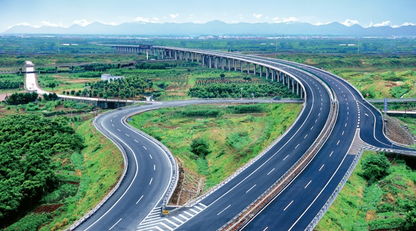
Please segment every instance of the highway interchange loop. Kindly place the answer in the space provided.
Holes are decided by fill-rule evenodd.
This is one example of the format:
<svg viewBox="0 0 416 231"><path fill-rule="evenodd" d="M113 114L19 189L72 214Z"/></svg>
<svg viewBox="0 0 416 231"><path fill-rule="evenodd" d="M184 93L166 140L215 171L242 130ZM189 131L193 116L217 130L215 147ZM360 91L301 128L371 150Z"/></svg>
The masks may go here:
<svg viewBox="0 0 416 231"><path fill-rule="evenodd" d="M97 209L71 228L78 230L216 230L225 227L254 202L300 160L321 135L323 130L329 131L313 158L307 165L274 199L241 228L245 230L299 230L312 229L324 212L331 198L335 196L340 185L348 176L359 158L362 149L372 147L381 150L400 152L407 155L415 155L414 151L393 142L386 137L383 130L383 119L381 113L365 100L357 90L345 81L332 74L314 67L282 60L233 53L164 47L158 47L162 49L176 49L189 52L199 52L215 56L238 59L278 69L296 78L304 86L305 96L302 111L293 125L272 147L213 190L170 215L162 217L160 213L177 182L177 166L169 150L154 139L130 126L126 122L131 115L164 107L173 107L205 103L245 102L241 100L199 100L159 102L148 105L134 106L108 112L98 116L94 122L97 129L116 144L122 150L125 160L125 173L114 191ZM336 116L333 124L328 124L332 115Z"/></svg>

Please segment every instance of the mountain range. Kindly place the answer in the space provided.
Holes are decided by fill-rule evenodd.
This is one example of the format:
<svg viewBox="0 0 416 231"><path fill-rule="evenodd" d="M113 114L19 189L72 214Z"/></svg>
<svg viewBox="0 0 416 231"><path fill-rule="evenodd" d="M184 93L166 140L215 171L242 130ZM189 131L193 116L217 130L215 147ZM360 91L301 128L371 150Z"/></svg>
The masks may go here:
<svg viewBox="0 0 416 231"><path fill-rule="evenodd" d="M357 24L351 26L347 26L337 22L320 25L315 25L307 23L296 22L286 23L227 23L220 21L212 21L203 24L193 23L154 23L134 22L124 23L117 25L109 25L96 22L86 26L74 25L67 27L56 27L46 26L38 27L24 26L20 25L12 27L2 34L102 34L108 35L112 34L117 35L148 35L181 36L212 35L261 35L265 36L280 35L314 35L345 36L375 36L379 37L390 36L416 36L416 25L409 25L397 27L384 26L374 27L363 27Z"/></svg>

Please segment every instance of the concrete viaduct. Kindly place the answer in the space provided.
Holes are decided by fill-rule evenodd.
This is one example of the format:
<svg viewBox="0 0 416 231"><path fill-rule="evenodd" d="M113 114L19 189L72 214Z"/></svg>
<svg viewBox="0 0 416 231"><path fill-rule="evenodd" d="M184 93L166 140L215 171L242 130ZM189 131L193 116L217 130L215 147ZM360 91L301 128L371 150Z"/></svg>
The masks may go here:
<svg viewBox="0 0 416 231"><path fill-rule="evenodd" d="M291 92L303 99L305 97L304 88L298 79L277 68L262 63L231 56L224 55L224 53L218 54L214 52L207 53L196 50L194 52L193 50L169 47L158 46L140 45L135 46L133 45L112 45L111 47L120 53L145 53L149 58L149 55L162 59L182 60L192 62L198 62L209 68L221 69L225 71L237 71L250 74L258 75L261 77L265 77L267 80L280 82L286 86L291 90Z"/></svg>

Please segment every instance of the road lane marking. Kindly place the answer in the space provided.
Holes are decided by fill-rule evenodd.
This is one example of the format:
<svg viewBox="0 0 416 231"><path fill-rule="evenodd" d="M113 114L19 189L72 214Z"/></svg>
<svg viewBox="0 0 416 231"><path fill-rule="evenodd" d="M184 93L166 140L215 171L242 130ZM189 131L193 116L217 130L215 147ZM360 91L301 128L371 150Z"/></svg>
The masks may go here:
<svg viewBox="0 0 416 231"><path fill-rule="evenodd" d="M112 127L114 127L114 124L112 124Z"/></svg>
<svg viewBox="0 0 416 231"><path fill-rule="evenodd" d="M136 139L133 140L137 143L138 143L140 142Z"/></svg>
<svg viewBox="0 0 416 231"><path fill-rule="evenodd" d="M274 168L270 170L267 174L268 175L269 175L276 169Z"/></svg>
<svg viewBox="0 0 416 231"><path fill-rule="evenodd" d="M261 231L265 231L268 230L268 227L266 227Z"/></svg>
<svg viewBox="0 0 416 231"><path fill-rule="evenodd" d="M245 192L246 194L253 189L256 185L255 183L254 185Z"/></svg>
<svg viewBox="0 0 416 231"><path fill-rule="evenodd" d="M336 145L338 146L340 142L340 140L338 140Z"/></svg>
<svg viewBox="0 0 416 231"><path fill-rule="evenodd" d="M120 132L122 131L120 129L116 129Z"/></svg>
<svg viewBox="0 0 416 231"><path fill-rule="evenodd" d="M342 134L343 136L345 132L345 131L343 129Z"/></svg>
<svg viewBox="0 0 416 231"><path fill-rule="evenodd" d="M154 163L153 168L155 172L156 169L156 165Z"/></svg>
<svg viewBox="0 0 416 231"><path fill-rule="evenodd" d="M153 176L150 180L149 185L151 185L153 180Z"/></svg>
<svg viewBox="0 0 416 231"><path fill-rule="evenodd" d="M143 196L142 194L141 197L137 200L136 205L142 200Z"/></svg>
<svg viewBox="0 0 416 231"><path fill-rule="evenodd" d="M323 168L325 164L322 164L322 165L319 169L318 171L321 171Z"/></svg>
<svg viewBox="0 0 416 231"><path fill-rule="evenodd" d="M335 151L331 151L331 154L330 152L329 157L331 157L334 152Z"/></svg>
<svg viewBox="0 0 416 231"><path fill-rule="evenodd" d="M308 135L307 133L304 137L304 139L306 139Z"/></svg>
<svg viewBox="0 0 416 231"><path fill-rule="evenodd" d="M305 186L304 189L305 189L309 186L312 181L311 179Z"/></svg>
<svg viewBox="0 0 416 231"><path fill-rule="evenodd" d="M126 133L124 134L128 137L130 137L130 135Z"/></svg>
<svg viewBox="0 0 416 231"><path fill-rule="evenodd" d="M293 199L283 210L284 211L286 211L289 207L294 201Z"/></svg>
<svg viewBox="0 0 416 231"><path fill-rule="evenodd" d="M345 123L344 127L347 127L347 123Z"/></svg>
<svg viewBox="0 0 416 231"><path fill-rule="evenodd" d="M151 154L150 153L149 156L152 160L153 158Z"/></svg>
<svg viewBox="0 0 416 231"><path fill-rule="evenodd" d="M297 144L295 147L296 150L300 144Z"/></svg>
<svg viewBox="0 0 416 231"><path fill-rule="evenodd" d="M311 130L315 127L313 126L309 129Z"/></svg>
<svg viewBox="0 0 416 231"><path fill-rule="evenodd" d="M283 159L284 160L286 160L289 156L290 155L286 155Z"/></svg>
<svg viewBox="0 0 416 231"><path fill-rule="evenodd" d="M230 207L232 206L230 205L227 206L227 207L222 210L218 213L217 212L217 216L224 212L224 211Z"/></svg>
<svg viewBox="0 0 416 231"><path fill-rule="evenodd" d="M370 116L366 113L364 114L368 117Z"/></svg>
<svg viewBox="0 0 416 231"><path fill-rule="evenodd" d="M121 217L114 225L113 223L113 227L112 225L108 230L112 230L122 219Z"/></svg>
<svg viewBox="0 0 416 231"><path fill-rule="evenodd" d="M144 146L141 146L146 150L148 149Z"/></svg>

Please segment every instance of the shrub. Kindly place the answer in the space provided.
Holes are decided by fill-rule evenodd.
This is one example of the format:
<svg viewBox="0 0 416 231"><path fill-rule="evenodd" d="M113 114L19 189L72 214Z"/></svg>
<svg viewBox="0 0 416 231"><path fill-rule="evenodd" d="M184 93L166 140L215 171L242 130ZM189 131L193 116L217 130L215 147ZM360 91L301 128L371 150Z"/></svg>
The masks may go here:
<svg viewBox="0 0 416 231"><path fill-rule="evenodd" d="M388 175L389 171L390 163L386 156L383 154L378 154L374 155L370 155L366 157L363 161L363 169L362 176L366 179L367 179L370 184L382 178L387 175Z"/></svg>
<svg viewBox="0 0 416 231"><path fill-rule="evenodd" d="M27 103L36 101L38 97L38 95L36 92L32 92L30 93L15 93L9 96L7 96L5 100L6 104L12 105L27 104Z"/></svg>
<svg viewBox="0 0 416 231"><path fill-rule="evenodd" d="M205 156L209 154L211 152L208 145L207 141L201 138L196 138L198 139L194 139L191 144L191 152L200 157L201 158L205 158Z"/></svg>

